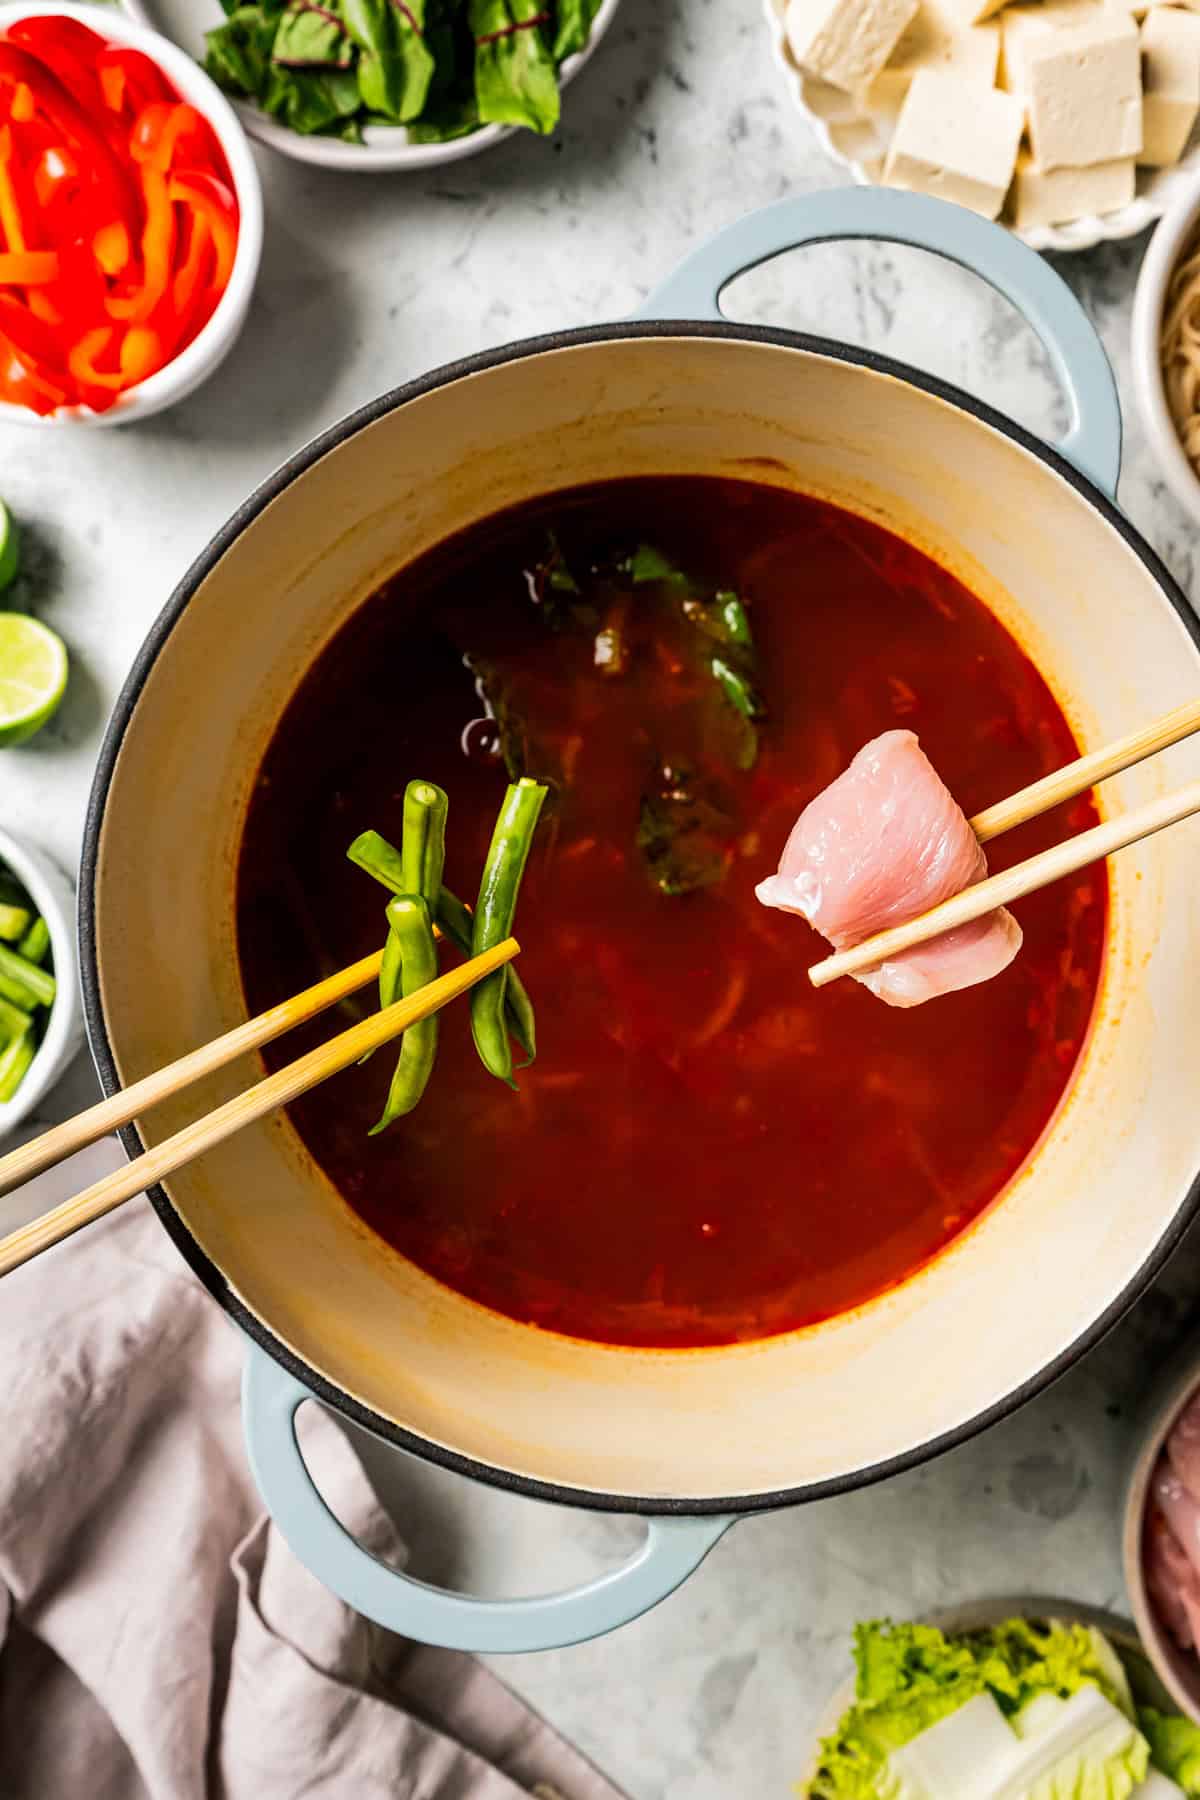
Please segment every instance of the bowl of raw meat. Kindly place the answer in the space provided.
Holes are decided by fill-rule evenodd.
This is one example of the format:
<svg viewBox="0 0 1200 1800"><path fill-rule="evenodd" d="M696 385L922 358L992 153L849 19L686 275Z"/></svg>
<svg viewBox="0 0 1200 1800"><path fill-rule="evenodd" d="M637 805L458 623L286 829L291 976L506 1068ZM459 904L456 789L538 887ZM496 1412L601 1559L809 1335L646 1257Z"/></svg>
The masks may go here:
<svg viewBox="0 0 1200 1800"><path fill-rule="evenodd" d="M635 318L494 349L385 395L291 458L219 533L165 607L116 706L96 772L81 877L82 961L91 1040L105 1087L117 1089L343 968L404 940L427 969L500 921L520 941L520 987L499 982L396 1055L379 1056L223 1144L151 1195L179 1249L253 1341L243 1401L252 1462L269 1507L300 1558L359 1611L414 1638L488 1651L548 1649L623 1625L677 1587L735 1519L844 1492L922 1462L1015 1409L1084 1353L1149 1283L1197 1212L1200 1131L1190 1047L1200 1006L1199 911L1189 834L1164 831L1021 900L930 953L816 990L808 970L826 951L950 897L983 873L979 813L1190 699L1200 687L1200 631L1184 597L1116 504L1121 422L1111 370L1077 299L1039 256L979 217L923 196L858 188L783 201L702 245ZM406 1451L530 1498L644 1516L647 1542L623 1568L580 1590L507 1602L442 1593L379 1565L330 1516L304 1471L292 1419L312 1396ZM1072 425L1053 447L963 392L843 343L729 322L719 295L739 271L786 250L839 236L915 244L974 268L1027 314L1068 394ZM1200 775L1195 738L988 842L996 872ZM518 860L506 860L508 788L548 792ZM130 1149L156 1143L194 1115L183 1095L126 1132ZM441 819L433 854L408 832L414 785ZM299 1035L269 1052L285 1061L313 1044Z"/></svg>
<svg viewBox="0 0 1200 1800"><path fill-rule="evenodd" d="M1134 1616L1145 1649L1176 1703L1192 1719L1200 1724L1200 1340L1192 1339L1171 1361L1156 1384L1143 1417L1141 1439L1128 1490L1123 1547L1126 1584Z"/></svg>

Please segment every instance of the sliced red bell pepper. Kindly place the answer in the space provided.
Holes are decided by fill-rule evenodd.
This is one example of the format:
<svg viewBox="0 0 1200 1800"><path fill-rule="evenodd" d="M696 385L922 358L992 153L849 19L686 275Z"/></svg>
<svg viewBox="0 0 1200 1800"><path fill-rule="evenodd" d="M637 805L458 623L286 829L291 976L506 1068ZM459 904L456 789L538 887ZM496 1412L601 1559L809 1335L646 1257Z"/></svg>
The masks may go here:
<svg viewBox="0 0 1200 1800"><path fill-rule="evenodd" d="M0 127L0 236L8 250L21 251L30 247L31 234L18 190L18 179L15 163L12 126L6 123Z"/></svg>
<svg viewBox="0 0 1200 1800"><path fill-rule="evenodd" d="M141 111L134 126L130 141L130 152L136 162L147 163L165 174L182 151L192 163L210 156L210 130L199 113L189 105L181 102L173 105L154 103Z"/></svg>
<svg viewBox="0 0 1200 1800"><path fill-rule="evenodd" d="M125 334L119 350L119 363L122 385L127 388L141 382L163 365L167 359L167 352L160 334L152 327L137 325L130 328Z"/></svg>
<svg viewBox="0 0 1200 1800"><path fill-rule="evenodd" d="M132 180L106 137L90 120L51 69L33 54L9 42L0 40L0 84L26 84L33 94L37 107L79 153L107 216L99 223L119 218L132 228L136 221L136 204Z"/></svg>
<svg viewBox="0 0 1200 1800"><path fill-rule="evenodd" d="M80 107L89 115L96 115L103 106L103 97L96 68L96 55L104 42L87 28L68 18L34 17L16 21L5 33L7 41L30 52L51 71Z"/></svg>
<svg viewBox="0 0 1200 1800"><path fill-rule="evenodd" d="M92 241L93 255L103 274L113 277L119 276L127 269L132 257L132 247L127 228L121 223L116 222L102 227L95 233Z"/></svg>
<svg viewBox="0 0 1200 1800"><path fill-rule="evenodd" d="M0 332L24 360L39 369L62 367L65 361L64 350L52 328L43 321L35 318L28 308L12 295L0 291Z"/></svg>
<svg viewBox="0 0 1200 1800"><path fill-rule="evenodd" d="M16 405L25 407L41 416L47 416L69 400L70 392L66 382L59 383L26 363L7 340L0 334L0 397Z"/></svg>
<svg viewBox="0 0 1200 1800"><path fill-rule="evenodd" d="M0 251L0 285L41 286L57 281L60 271L60 258L56 251Z"/></svg>
<svg viewBox="0 0 1200 1800"><path fill-rule="evenodd" d="M85 334L71 349L68 360L68 370L75 383L79 400L96 412L105 411L115 403L125 382L117 367L101 369L98 364L101 359L115 365L119 346L117 329L110 326L98 328Z"/></svg>
<svg viewBox="0 0 1200 1800"><path fill-rule="evenodd" d="M146 218L141 239L143 278L140 288L128 295L108 296L104 308L112 318L132 323L143 323L148 320L166 292L174 258L176 231L175 213L168 191L168 179L155 168L143 164L141 176Z"/></svg>
<svg viewBox="0 0 1200 1800"><path fill-rule="evenodd" d="M230 280L235 262L238 236L238 212L236 200L231 190L217 177L202 171L189 171L171 175L168 184L168 193L171 200L188 206L197 216L205 219L211 232L215 256L213 287L222 291Z"/></svg>
<svg viewBox="0 0 1200 1800"><path fill-rule="evenodd" d="M176 96L168 81L151 59L135 49L110 44L104 47L95 60L101 87L107 97L110 85L115 88L117 84L113 77L119 77L120 103L117 109L135 114L154 102L173 102Z"/></svg>
<svg viewBox="0 0 1200 1800"><path fill-rule="evenodd" d="M127 79L125 70L116 66L99 66L98 71L98 79L105 104L114 112L121 113L125 110Z"/></svg>
<svg viewBox="0 0 1200 1800"><path fill-rule="evenodd" d="M71 192L79 186L81 175L78 163L65 146L50 145L41 150L33 164L32 186L38 206L45 212L51 212Z"/></svg>
<svg viewBox="0 0 1200 1800"><path fill-rule="evenodd" d="M32 90L24 83L18 83L14 89L10 109L10 117L17 124L27 124L34 118L36 109Z"/></svg>

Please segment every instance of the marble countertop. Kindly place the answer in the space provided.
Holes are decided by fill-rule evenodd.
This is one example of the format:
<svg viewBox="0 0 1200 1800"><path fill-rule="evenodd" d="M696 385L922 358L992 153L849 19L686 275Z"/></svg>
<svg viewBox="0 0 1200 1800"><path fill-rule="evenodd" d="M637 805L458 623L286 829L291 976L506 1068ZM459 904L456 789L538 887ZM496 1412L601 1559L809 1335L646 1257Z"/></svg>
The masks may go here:
<svg viewBox="0 0 1200 1800"><path fill-rule="evenodd" d="M628 0L609 38L569 94L564 128L550 144L522 141L422 177L338 177L264 157L269 222L262 280L248 328L228 364L192 401L137 428L100 434L0 429L0 489L27 527L28 555L17 600L55 625L71 647L74 676L59 717L31 746L0 754L0 817L74 869L95 754L106 717L143 635L191 559L257 481L318 430L379 392L452 357L545 329L623 316L699 239L750 208L843 179L817 148L777 78L755 0ZM1184 1327L1200 1273L1200 1240L1193 1240L1127 1322L1084 1365L1016 1418L934 1464L875 1490L739 1525L679 1595L618 1636L560 1654L504 1660L500 1671L641 1800L785 1796L802 1763L806 1729L844 1666L849 1629L857 1618L1023 1588L1122 1606L1115 1524L1131 1408L1160 1350ZM1043 350L1014 313L973 278L916 252L855 245L799 253L740 281L726 298L730 316L794 325L881 348L942 374L1050 436L1063 426L1062 409ZM625 1521L556 1511L481 1490L387 1454L371 1454L412 1538L416 1571L496 1593L543 1589L614 1558L637 1534ZM1127 334L1141 239L1058 263L1100 327L1127 405L1127 453L1120 500L1190 594L1200 538L1169 497L1132 413ZM54 1095L53 1116L64 1116L93 1090L83 1061Z"/></svg>

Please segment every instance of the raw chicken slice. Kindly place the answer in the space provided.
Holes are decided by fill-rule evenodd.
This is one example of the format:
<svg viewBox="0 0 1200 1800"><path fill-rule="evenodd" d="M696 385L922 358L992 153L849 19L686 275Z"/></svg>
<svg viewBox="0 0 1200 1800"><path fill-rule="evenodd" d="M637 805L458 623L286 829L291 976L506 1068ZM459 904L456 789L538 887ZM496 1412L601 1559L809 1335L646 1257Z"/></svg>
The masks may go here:
<svg viewBox="0 0 1200 1800"><path fill-rule="evenodd" d="M801 914L840 951L879 931L906 921L984 878L987 860L966 818L910 731L892 730L864 745L846 770L804 809L787 840L777 873L755 890L762 904ZM997 909L983 918L897 956L855 978L888 1004L906 1008L989 979L1009 965L1022 943L1021 927L1006 909Z"/></svg>
<svg viewBox="0 0 1200 1800"><path fill-rule="evenodd" d="M1196 1498L1200 1500L1200 1392L1191 1398L1178 1417L1169 1434L1166 1447L1168 1460L1175 1475Z"/></svg>

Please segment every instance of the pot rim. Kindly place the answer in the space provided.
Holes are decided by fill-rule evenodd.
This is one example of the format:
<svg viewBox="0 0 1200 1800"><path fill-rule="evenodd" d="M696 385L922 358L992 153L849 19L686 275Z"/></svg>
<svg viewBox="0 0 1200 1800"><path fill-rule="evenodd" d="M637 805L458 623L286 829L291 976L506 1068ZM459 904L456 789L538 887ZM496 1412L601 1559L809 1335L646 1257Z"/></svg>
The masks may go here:
<svg viewBox="0 0 1200 1800"><path fill-rule="evenodd" d="M1047 464L1100 513L1142 562L1200 650L1200 622L1162 561L1112 499L1052 445L970 393L897 359L818 335L728 321L640 320L573 328L519 340L451 362L390 390L336 422L293 453L249 495L186 571L148 632L124 683L106 728L87 805L80 870L78 917L79 958L88 1044L106 1096L120 1088L101 998L97 954L95 894L100 834L114 767L137 702L161 649L198 588L240 536L295 479L357 433L410 402L473 374L561 349L647 338L719 338L794 350L856 366L906 382L966 412ZM750 1514L828 1498L882 1482L960 1446L1041 1394L1104 1338L1163 1269L1200 1209L1200 1170L1152 1252L1092 1324L1039 1372L969 1419L911 1449L845 1475L763 1493L707 1497L625 1495L556 1483L498 1467L425 1438L359 1402L294 1353L234 1292L220 1268L205 1254L160 1183L147 1190L150 1202L177 1249L214 1298L250 1338L308 1389L314 1398L388 1443L443 1468L515 1495L592 1510L644 1516ZM118 1133L131 1158L147 1148L132 1122Z"/></svg>

